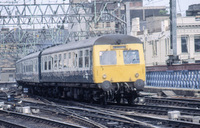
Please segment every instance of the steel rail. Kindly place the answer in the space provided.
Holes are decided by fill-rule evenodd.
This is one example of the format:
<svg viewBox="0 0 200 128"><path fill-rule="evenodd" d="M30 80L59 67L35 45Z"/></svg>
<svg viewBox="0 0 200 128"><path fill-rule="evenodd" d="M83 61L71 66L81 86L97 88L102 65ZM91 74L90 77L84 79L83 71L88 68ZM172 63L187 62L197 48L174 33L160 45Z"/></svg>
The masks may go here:
<svg viewBox="0 0 200 128"><path fill-rule="evenodd" d="M72 103L77 105L76 106L72 105L74 106L59 105L52 102L46 101L48 100L43 100L45 104L46 102L48 107L43 108L46 110L47 110L47 108L54 107L54 110L56 106L56 108L64 110L67 113L58 113L61 114L70 114L74 116L81 117L88 117L86 118L90 120L89 121L93 120L95 122L100 122L98 123L104 125L100 127L106 126L110 127L110 124L111 126L113 122L120 124L120 123L130 127L136 126L139 127L145 127L154 128L155 126L148 123L141 122L141 121L130 118L123 115L118 114L113 112L110 112L103 109L105 108L100 108L96 109L95 104L93 107L95 108L92 108L92 105L90 108L86 106L82 106L78 103L74 103L74 102ZM52 111L53 108L50 110ZM25 102L30 102L28 101L27 101ZM44 105L43 103L42 105ZM115 125L114 123L113 125Z"/></svg>
<svg viewBox="0 0 200 128"><path fill-rule="evenodd" d="M62 127L63 128L63 127L72 128L85 128L85 127L69 123L58 121L47 118L41 117L38 116L25 114L14 112L9 111L5 110L0 110L0 113L3 114L9 114L9 116L11 116L24 119L24 120L28 120L36 122L43 122L44 124L48 124L52 126L53 125L58 127Z"/></svg>
<svg viewBox="0 0 200 128"><path fill-rule="evenodd" d="M157 115L151 116L147 115L143 115L139 113L135 113L134 111L131 112L126 109L128 108L134 110L134 107L131 108L131 107L121 106L122 109L124 109L124 111L118 110L106 109L105 107L105 111L109 111L112 112L120 114L131 118L145 122L149 122L153 125L160 125L162 127L171 127L169 126L176 127L184 128L187 127L194 128L198 128L200 127L200 123L187 122L183 121L167 119L159 117L155 116ZM95 107L91 106L92 107L98 110L98 109L102 109L99 107ZM90 107L89 105L85 105L89 107ZM115 106L116 108L120 106ZM107 107L109 108L109 104ZM151 107L155 107L157 106L153 106ZM171 108L173 108L172 106ZM163 111L162 109L161 111Z"/></svg>
<svg viewBox="0 0 200 128"><path fill-rule="evenodd" d="M16 123L6 120L0 119L0 126L2 126L12 128L28 128L26 126Z"/></svg>
<svg viewBox="0 0 200 128"><path fill-rule="evenodd" d="M186 99L184 99L180 98L182 99L176 98L162 98L158 97L160 98L152 97L145 97L145 102L146 104L150 104L154 103L152 104L163 105L178 106L187 107L200 108L200 100Z"/></svg>

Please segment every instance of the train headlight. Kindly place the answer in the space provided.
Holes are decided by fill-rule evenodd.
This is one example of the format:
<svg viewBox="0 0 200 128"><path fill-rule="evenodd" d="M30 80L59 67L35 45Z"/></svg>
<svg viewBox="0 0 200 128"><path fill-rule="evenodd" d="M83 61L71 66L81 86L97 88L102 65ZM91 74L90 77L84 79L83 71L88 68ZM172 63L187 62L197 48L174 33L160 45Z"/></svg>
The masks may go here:
<svg viewBox="0 0 200 128"><path fill-rule="evenodd" d="M108 78L107 77L107 75L105 74L101 77L104 79Z"/></svg>
<svg viewBox="0 0 200 128"><path fill-rule="evenodd" d="M137 74L136 72L135 77L138 78L139 76L138 72Z"/></svg>

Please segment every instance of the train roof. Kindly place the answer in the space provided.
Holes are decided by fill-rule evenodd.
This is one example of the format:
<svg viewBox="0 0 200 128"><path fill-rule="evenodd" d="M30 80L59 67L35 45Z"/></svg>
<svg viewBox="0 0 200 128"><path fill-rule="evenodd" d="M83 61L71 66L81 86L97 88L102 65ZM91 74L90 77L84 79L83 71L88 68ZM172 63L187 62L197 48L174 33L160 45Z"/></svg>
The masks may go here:
<svg viewBox="0 0 200 128"><path fill-rule="evenodd" d="M109 44L113 45L124 44L141 43L142 43L140 39L132 36L119 34L115 34L111 35L107 35L99 37L94 43L94 45L104 45Z"/></svg>
<svg viewBox="0 0 200 128"><path fill-rule="evenodd" d="M113 45L122 44L139 43L143 43L137 38L132 36L119 34L108 34L110 35L105 35L84 40L75 42L71 42L69 43L56 46L45 49L42 53L42 55L48 54L50 53L54 53L68 50L84 48L88 47L92 47L94 45L104 45L108 44Z"/></svg>
<svg viewBox="0 0 200 128"><path fill-rule="evenodd" d="M40 51L33 53L26 56L16 62L17 63L24 60L32 58L37 58L40 53Z"/></svg>
<svg viewBox="0 0 200 128"><path fill-rule="evenodd" d="M143 43L137 38L132 36L119 34L108 34L110 35L105 35L84 40L75 42L69 42L69 43L56 46L44 49L42 52L42 55L64 51L68 50L84 48L91 47L94 45L104 45L108 44L112 45L123 44L140 43ZM38 51L38 52L33 53L29 55L28 55L21 59L16 62L17 63L24 60L37 57L40 53L42 51Z"/></svg>

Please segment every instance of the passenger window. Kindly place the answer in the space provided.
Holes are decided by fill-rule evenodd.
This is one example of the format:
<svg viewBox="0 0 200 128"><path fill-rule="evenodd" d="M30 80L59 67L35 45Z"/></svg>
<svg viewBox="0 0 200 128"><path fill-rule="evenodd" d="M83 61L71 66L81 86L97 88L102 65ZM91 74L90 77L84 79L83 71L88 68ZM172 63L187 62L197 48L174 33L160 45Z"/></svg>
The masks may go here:
<svg viewBox="0 0 200 128"><path fill-rule="evenodd" d="M31 65L31 72L33 72L33 62Z"/></svg>
<svg viewBox="0 0 200 128"><path fill-rule="evenodd" d="M69 54L69 59L71 59L71 51Z"/></svg>
<svg viewBox="0 0 200 128"><path fill-rule="evenodd" d="M85 50L85 67L89 67L89 50Z"/></svg>
<svg viewBox="0 0 200 128"><path fill-rule="evenodd" d="M44 62L44 70L47 70L47 57L45 57Z"/></svg>
<svg viewBox="0 0 200 128"><path fill-rule="evenodd" d="M68 54L68 67L71 68L73 64L72 61L71 57L72 53L70 51Z"/></svg>
<svg viewBox="0 0 200 128"><path fill-rule="evenodd" d="M25 64L24 62L22 67L23 73L25 73Z"/></svg>
<svg viewBox="0 0 200 128"><path fill-rule="evenodd" d="M23 63L21 63L21 73L23 73Z"/></svg>
<svg viewBox="0 0 200 128"><path fill-rule="evenodd" d="M63 63L63 68L67 68L67 58L66 53L64 53L64 57L62 58L64 58Z"/></svg>
<svg viewBox="0 0 200 128"><path fill-rule="evenodd" d="M63 55L59 54L58 62L59 68L60 69L62 69L62 56Z"/></svg>
<svg viewBox="0 0 200 128"><path fill-rule="evenodd" d="M34 63L34 72L38 72L36 71L37 69L37 60L35 58Z"/></svg>
<svg viewBox="0 0 200 128"><path fill-rule="evenodd" d="M41 63L41 69L43 72L43 58L42 56Z"/></svg>
<svg viewBox="0 0 200 128"><path fill-rule="evenodd" d="M25 72L24 71L23 67L23 63L21 63L21 73Z"/></svg>
<svg viewBox="0 0 200 128"><path fill-rule="evenodd" d="M37 59L35 59L35 72L37 72Z"/></svg>
<svg viewBox="0 0 200 128"><path fill-rule="evenodd" d="M26 65L25 72L28 72L28 63L26 61Z"/></svg>
<svg viewBox="0 0 200 128"><path fill-rule="evenodd" d="M19 65L17 63L17 67L16 72L19 73Z"/></svg>
<svg viewBox="0 0 200 128"><path fill-rule="evenodd" d="M24 64L24 71L26 74L26 61Z"/></svg>
<svg viewBox="0 0 200 128"><path fill-rule="evenodd" d="M72 56L73 62L73 67L77 67L77 55L74 51L73 53L73 58Z"/></svg>
<svg viewBox="0 0 200 128"><path fill-rule="evenodd" d="M32 68L33 66L33 72L35 72L35 59L34 59L32 64L33 64Z"/></svg>
<svg viewBox="0 0 200 128"><path fill-rule="evenodd" d="M17 66L17 72L18 74L20 69L18 68L20 68L18 63Z"/></svg>
<svg viewBox="0 0 200 128"><path fill-rule="evenodd" d="M79 68L82 68L83 66L83 52L81 51L79 51Z"/></svg>
<svg viewBox="0 0 200 128"><path fill-rule="evenodd" d="M51 70L51 62L52 64L51 59L52 59L50 55L48 58L48 70Z"/></svg>
<svg viewBox="0 0 200 128"><path fill-rule="evenodd" d="M22 63L20 63L19 67L20 65L20 71L18 72L22 73Z"/></svg>
<svg viewBox="0 0 200 128"><path fill-rule="evenodd" d="M54 58L54 69L57 69L57 55L55 55Z"/></svg>
<svg viewBox="0 0 200 128"><path fill-rule="evenodd" d="M16 64L16 73L18 73L18 68L19 70L18 64Z"/></svg>
<svg viewBox="0 0 200 128"><path fill-rule="evenodd" d="M36 72L38 72L38 60L36 58Z"/></svg>
<svg viewBox="0 0 200 128"><path fill-rule="evenodd" d="M34 62L32 59L30 62L30 72L33 72L33 68Z"/></svg>

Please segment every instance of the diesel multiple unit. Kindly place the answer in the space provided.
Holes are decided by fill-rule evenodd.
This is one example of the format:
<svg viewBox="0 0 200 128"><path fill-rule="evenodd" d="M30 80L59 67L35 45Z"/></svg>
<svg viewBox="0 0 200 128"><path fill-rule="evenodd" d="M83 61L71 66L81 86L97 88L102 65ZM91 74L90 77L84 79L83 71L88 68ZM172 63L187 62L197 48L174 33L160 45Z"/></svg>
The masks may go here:
<svg viewBox="0 0 200 128"><path fill-rule="evenodd" d="M145 66L142 42L137 38L130 36L117 34L119 35L106 35L85 40L76 42L73 42L44 49L44 50L28 55L16 62L16 70L17 68L16 77L17 83L23 87L26 92L49 97L70 98L78 100L97 101L105 102L110 101L115 101L119 103L124 100L131 104L137 96L139 91L144 88L145 74Z"/></svg>

